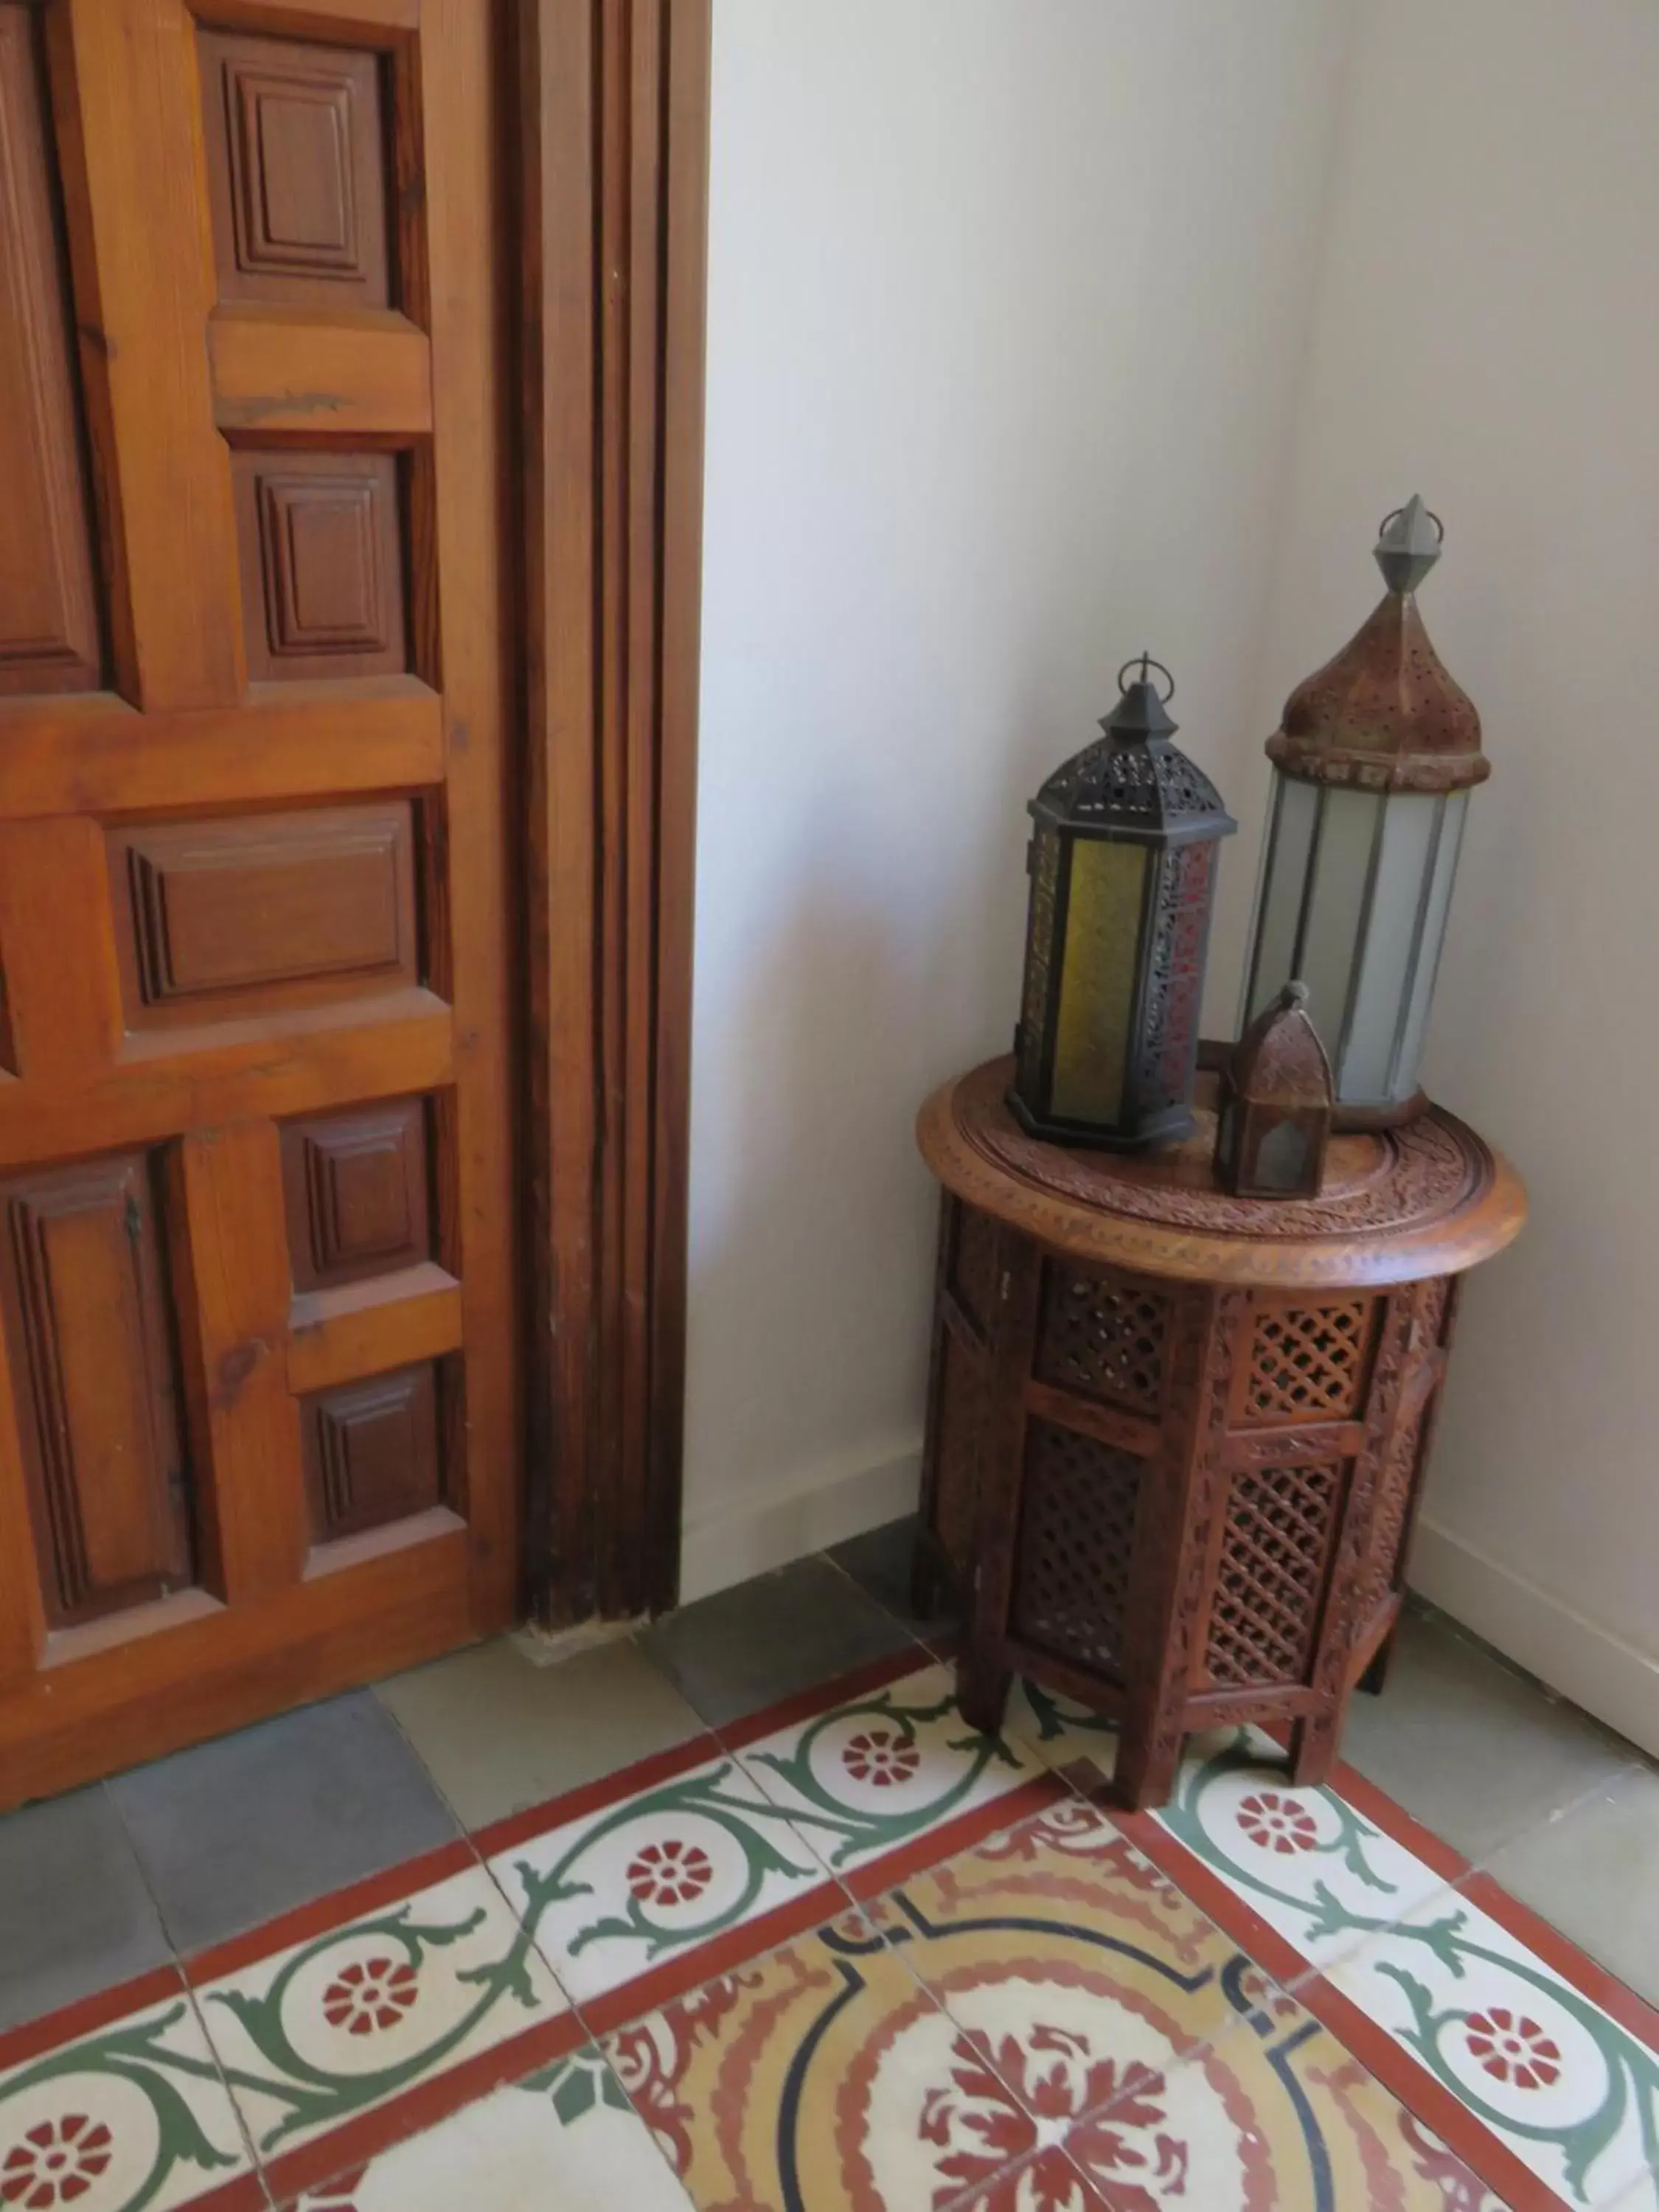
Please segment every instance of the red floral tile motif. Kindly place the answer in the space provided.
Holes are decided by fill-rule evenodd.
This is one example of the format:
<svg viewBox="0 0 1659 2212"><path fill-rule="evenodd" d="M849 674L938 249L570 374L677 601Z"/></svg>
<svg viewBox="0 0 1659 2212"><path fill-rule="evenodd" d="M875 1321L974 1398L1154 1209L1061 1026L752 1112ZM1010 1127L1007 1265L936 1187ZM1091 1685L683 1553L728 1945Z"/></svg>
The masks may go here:
<svg viewBox="0 0 1659 2212"><path fill-rule="evenodd" d="M1506 2212L1501 2203L1445 2145L1402 2108L1399 2116L1400 2133L1413 2154L1416 2172L1423 2178L1437 2183L1443 2197L1443 2212Z"/></svg>
<svg viewBox="0 0 1659 2212"><path fill-rule="evenodd" d="M49 2208L70 2203L85 2194L110 2165L112 2140L109 2128L101 2123L94 2125L86 2114L70 2114L58 2120L38 2123L0 2161L0 2204L21 2207L24 2212L49 2212Z"/></svg>
<svg viewBox="0 0 1659 2212"><path fill-rule="evenodd" d="M1251 1843L1285 1855L1316 1849L1319 1838L1317 1824L1312 1814L1291 1800L1274 1791L1263 1790L1243 1800L1237 1811L1237 1824Z"/></svg>
<svg viewBox="0 0 1659 2212"><path fill-rule="evenodd" d="M707 1889L713 1878L714 1867L707 1853L699 1846L672 1838L643 1846L631 1861L625 1874L631 1893L640 1902L662 1906L691 1902Z"/></svg>
<svg viewBox="0 0 1659 2212"><path fill-rule="evenodd" d="M1188 2161L1188 2146L1165 2130L1164 2076L1139 2063L1094 2055L1085 2039L1069 2030L1038 2024L1023 2035L1005 2035L992 2051L988 2039L977 2033L957 2039L950 2087L932 2091L924 2106L919 2130L923 2140L947 2152L936 2164L935 2212L976 2185L995 2184L975 2204L976 2212L1072 2212L1080 2192L1079 2174L1111 2187L1113 2204L1125 2212L1158 2212L1164 2196L1183 2193ZM1078 2121L1066 2139L1066 2161L1032 2154L1043 2148L1042 2123ZM1143 2178L1160 2185L1158 2197L1140 2185ZM1004 2174L1009 2165L1026 2160L1017 2177Z"/></svg>
<svg viewBox="0 0 1659 2212"><path fill-rule="evenodd" d="M744 1990L754 1986L759 1976L751 1972L723 1977L678 2001L665 2014L635 2023L609 2039L605 2047L606 2056L635 2108L647 2124L678 2175L688 2171L693 2154L689 2126L694 2115L677 2093L691 2054L700 2042L714 2035L727 2014L736 2007Z"/></svg>
<svg viewBox="0 0 1659 2212"><path fill-rule="evenodd" d="M921 1761L918 1747L895 1729L876 1727L865 1730L849 1741L841 1754L843 1765L854 1779L878 1787L889 1787L910 1778L917 1771Z"/></svg>
<svg viewBox="0 0 1659 2212"><path fill-rule="evenodd" d="M380 1957L345 1966L325 1991L321 2007L327 2023L356 2037L392 2028L414 2005L419 1995L417 1972L410 1962Z"/></svg>
<svg viewBox="0 0 1659 2212"><path fill-rule="evenodd" d="M1559 2046L1530 2016L1517 2016L1507 2008L1492 2007L1486 2012L1469 2014L1465 2023L1468 2050L1490 2075L1525 2091L1552 2086L1559 2077L1561 2053Z"/></svg>

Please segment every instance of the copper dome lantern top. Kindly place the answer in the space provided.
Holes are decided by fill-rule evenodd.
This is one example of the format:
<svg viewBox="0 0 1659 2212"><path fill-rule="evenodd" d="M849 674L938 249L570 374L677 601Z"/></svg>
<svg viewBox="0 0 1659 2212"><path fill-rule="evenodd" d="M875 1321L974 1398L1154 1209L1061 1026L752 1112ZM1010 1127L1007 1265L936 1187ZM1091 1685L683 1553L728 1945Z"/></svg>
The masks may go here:
<svg viewBox="0 0 1659 2212"><path fill-rule="evenodd" d="M1286 702L1279 730L1267 741L1267 756L1286 774L1304 781L1377 791L1407 790L1443 793L1471 787L1489 775L1477 709L1439 660L1416 607L1415 588L1439 559L1443 526L1415 495L1384 520L1373 555L1389 588L1368 620L1334 658L1296 688Z"/></svg>

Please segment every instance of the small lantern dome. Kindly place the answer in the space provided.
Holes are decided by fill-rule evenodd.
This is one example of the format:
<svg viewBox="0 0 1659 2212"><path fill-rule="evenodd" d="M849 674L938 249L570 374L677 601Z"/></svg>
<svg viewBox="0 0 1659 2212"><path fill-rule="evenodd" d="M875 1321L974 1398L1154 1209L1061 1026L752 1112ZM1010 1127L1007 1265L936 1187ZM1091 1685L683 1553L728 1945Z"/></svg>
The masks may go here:
<svg viewBox="0 0 1659 2212"><path fill-rule="evenodd" d="M1235 1046L1224 1076L1216 1154L1216 1178L1223 1188L1239 1195L1276 1197L1317 1194L1334 1107L1333 1079L1327 1053L1307 1012L1308 988L1298 978L1286 984Z"/></svg>
<svg viewBox="0 0 1659 2212"><path fill-rule="evenodd" d="M1244 991L1243 1024L1255 1022L1291 977L1307 984L1310 1019L1329 1052L1340 1127L1376 1127L1408 1119L1425 1103L1417 1079L1470 790L1489 775L1476 708L1440 662L1417 610L1413 590L1439 559L1443 527L1418 495L1385 518L1373 552L1388 590L1366 622L1333 659L1296 688L1266 749L1275 770Z"/></svg>
<svg viewBox="0 0 1659 2212"><path fill-rule="evenodd" d="M1170 673L1145 653L1119 670L1120 697L1097 739L1047 778L1029 807L1036 825L1027 863L1031 879L1024 990L1010 1109L1029 1132L1051 1139L1127 1150L1189 1134L1199 1011L1212 903L1216 842L1236 827L1211 781L1172 743ZM1161 694L1153 671L1169 684Z"/></svg>

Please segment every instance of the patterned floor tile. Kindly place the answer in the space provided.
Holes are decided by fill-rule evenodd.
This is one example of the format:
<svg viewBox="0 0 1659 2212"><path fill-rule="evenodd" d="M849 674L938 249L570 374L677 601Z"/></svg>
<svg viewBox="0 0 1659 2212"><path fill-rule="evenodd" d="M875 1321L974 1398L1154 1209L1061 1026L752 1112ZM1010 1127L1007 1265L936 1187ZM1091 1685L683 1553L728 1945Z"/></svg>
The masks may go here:
<svg viewBox="0 0 1659 2212"><path fill-rule="evenodd" d="M484 1869L475 1863L399 1901L365 1913L252 1963L209 1978L197 1990L203 2017L261 2160L267 2166L295 2148L446 2074L568 2010L553 1978Z"/></svg>
<svg viewBox="0 0 1659 2212"><path fill-rule="evenodd" d="M606 2044L617 2073L699 2207L768 2212L1150 2212L1165 2205L1213 2212L1498 2212L1479 2182L1323 2029L1085 1806L1073 1802L903 1886L870 1915L852 1915L636 2022Z"/></svg>
<svg viewBox="0 0 1659 2212"><path fill-rule="evenodd" d="M603 2058L590 2046L473 2104L448 2119L295 2200L291 2212L454 2212L463 2205L468 2212L690 2212L690 2201Z"/></svg>
<svg viewBox="0 0 1659 2212"><path fill-rule="evenodd" d="M180 1983L166 1997L0 2074L0 2203L9 2212L50 2212L73 2203L82 2212L159 2212L206 2198L249 2206L264 2203L236 2114L191 2000Z"/></svg>
<svg viewBox="0 0 1659 2212"><path fill-rule="evenodd" d="M1077 1994L1050 2022L1057 2036L1078 2036L1075 2115L1109 2099L1122 2070L1155 2065L1230 2032L1250 2001L1238 1947L1121 1835L1105 1814L1073 1797L907 1881L870 1908L871 1915L965 2033L994 2039L1033 1956L1044 1979L1054 1930L1066 1930L1067 1985ZM1023 2069L1026 2059L1011 2045L1009 2065ZM1070 2061L1055 2074L1073 2080Z"/></svg>
<svg viewBox="0 0 1659 2212"><path fill-rule="evenodd" d="M698 2208L742 2207L744 2212L909 2212L950 2203L1027 2145L1025 2117L974 2051L956 2052L957 2031L893 1953L853 1915L662 2008L607 2039L607 2055ZM939 2086L962 2102L944 2124L934 2122ZM953 2066L972 2071L969 2088L953 2089Z"/></svg>
<svg viewBox="0 0 1659 2212"><path fill-rule="evenodd" d="M760 1789L783 1810L811 1844L826 1869L839 1876L976 1807L988 1804L1042 1773L1040 1763L1018 1743L981 1735L964 1721L956 1704L953 1670L938 1664L848 1699L744 1747L741 1759Z"/></svg>
<svg viewBox="0 0 1659 2212"><path fill-rule="evenodd" d="M1462 1893L1443 1893L1341 1960L1328 1976L1333 1988L1403 2045L1524 2165L1569 2205L1600 2208L1633 2187L1659 2156L1659 2056Z"/></svg>
<svg viewBox="0 0 1659 2212"><path fill-rule="evenodd" d="M690 1947L709 1943L792 1899L823 1888L824 1871L807 1844L732 1756L701 1762L603 1810L592 1812L497 1853L490 1869L569 1996L580 2004L613 1990Z"/></svg>
<svg viewBox="0 0 1659 2212"><path fill-rule="evenodd" d="M1286 1779L1282 1753L1258 1731L1245 1729L1195 1741L1169 1802L1152 1817L1311 1964L1328 1968L1348 1951L1446 1888L1451 1873L1430 1865L1359 1813L1331 1787L1294 1787Z"/></svg>

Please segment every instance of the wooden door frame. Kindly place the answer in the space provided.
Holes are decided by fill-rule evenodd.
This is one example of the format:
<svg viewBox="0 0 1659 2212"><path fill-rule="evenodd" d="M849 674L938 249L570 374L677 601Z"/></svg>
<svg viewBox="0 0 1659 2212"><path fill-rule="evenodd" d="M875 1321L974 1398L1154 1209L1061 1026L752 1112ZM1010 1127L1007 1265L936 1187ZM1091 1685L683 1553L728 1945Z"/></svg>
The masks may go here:
<svg viewBox="0 0 1659 2212"><path fill-rule="evenodd" d="M533 1612L549 1626L659 1611L675 1602L678 1571L684 1370L692 898L700 592L711 0L513 0L519 217L523 718L524 1090L521 1164L526 1218L527 1563Z"/></svg>

